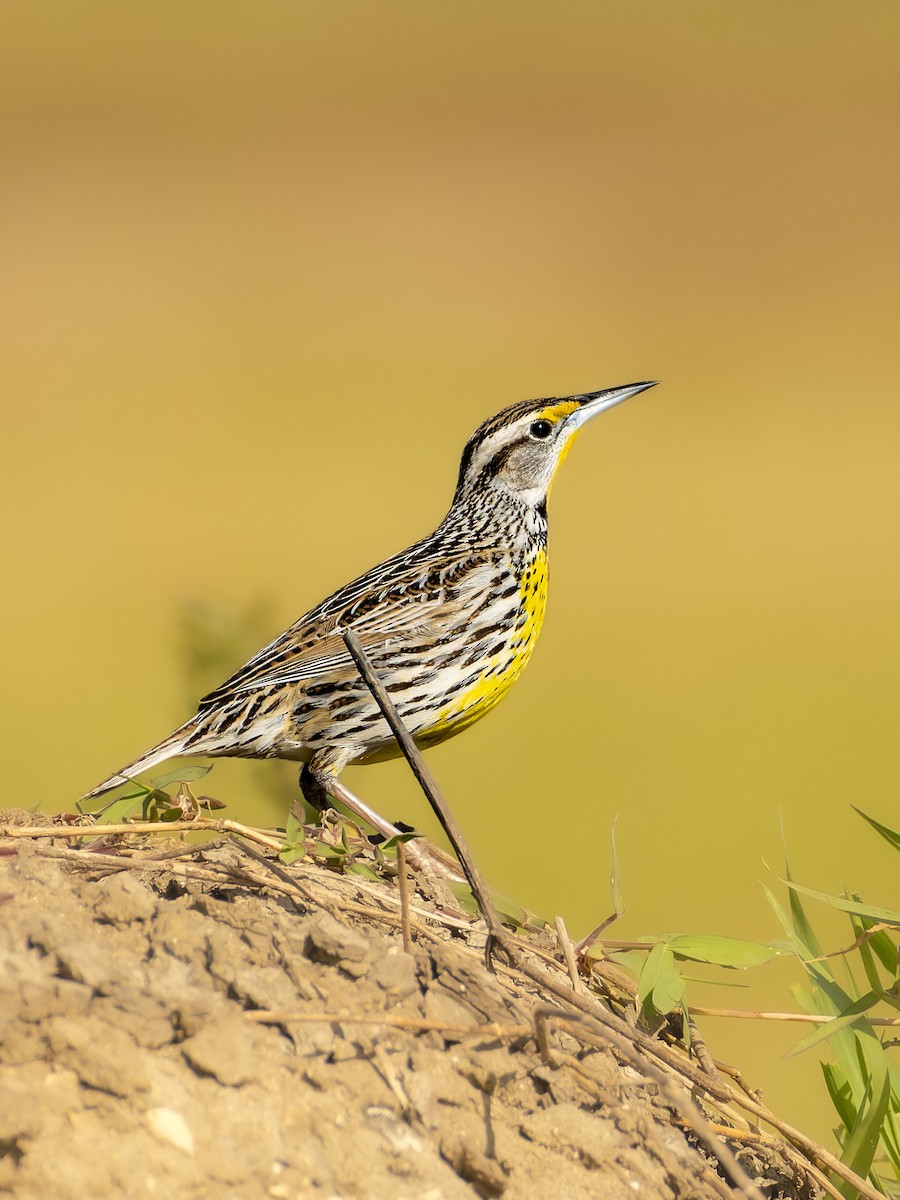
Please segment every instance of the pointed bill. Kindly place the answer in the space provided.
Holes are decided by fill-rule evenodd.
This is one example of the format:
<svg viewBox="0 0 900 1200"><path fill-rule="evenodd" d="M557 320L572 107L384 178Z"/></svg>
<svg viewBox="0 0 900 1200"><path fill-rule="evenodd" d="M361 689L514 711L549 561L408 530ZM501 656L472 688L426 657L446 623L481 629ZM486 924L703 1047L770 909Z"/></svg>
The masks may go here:
<svg viewBox="0 0 900 1200"><path fill-rule="evenodd" d="M578 429L593 417L621 403L635 395L657 385L658 381L647 381L569 397L569 400L578 402L580 406L567 418L566 425L573 430Z"/></svg>

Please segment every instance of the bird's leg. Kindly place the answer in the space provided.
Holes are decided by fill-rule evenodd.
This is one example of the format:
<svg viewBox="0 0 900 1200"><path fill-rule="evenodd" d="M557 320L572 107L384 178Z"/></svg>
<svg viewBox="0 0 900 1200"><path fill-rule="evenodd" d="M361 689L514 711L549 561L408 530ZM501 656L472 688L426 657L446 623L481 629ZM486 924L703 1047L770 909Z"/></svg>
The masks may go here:
<svg viewBox="0 0 900 1200"><path fill-rule="evenodd" d="M333 801L339 801L355 815L366 822L386 839L400 835L401 831L373 810L342 785L332 768L305 763L299 778L300 787L305 800L320 813L330 806Z"/></svg>
<svg viewBox="0 0 900 1200"><path fill-rule="evenodd" d="M325 773L321 770L317 771L312 769L309 763L305 763L300 773L299 784L302 795L308 804L320 813L330 806L330 800L327 792L321 780L321 776Z"/></svg>
<svg viewBox="0 0 900 1200"><path fill-rule="evenodd" d="M386 839L402 836L403 832L366 804L340 782L333 770L325 766L317 766L314 761L304 765L300 775L300 787L304 797L317 811L322 811L333 801L339 802L360 819L367 823ZM405 843L407 859L414 868L429 876L456 881L462 880L457 863L424 838L415 838Z"/></svg>

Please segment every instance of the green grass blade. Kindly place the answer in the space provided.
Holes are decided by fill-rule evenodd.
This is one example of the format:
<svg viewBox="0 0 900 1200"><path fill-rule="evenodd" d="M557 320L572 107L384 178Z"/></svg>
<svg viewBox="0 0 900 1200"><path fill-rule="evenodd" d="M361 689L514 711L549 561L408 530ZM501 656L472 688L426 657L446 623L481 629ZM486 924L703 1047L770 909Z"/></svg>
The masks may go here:
<svg viewBox="0 0 900 1200"><path fill-rule="evenodd" d="M900 834L874 819L855 806L850 806L891 845L896 849L900 850Z"/></svg>
<svg viewBox="0 0 900 1200"><path fill-rule="evenodd" d="M789 905L792 924L792 933L800 944L804 958L816 958L821 956L822 949L807 917L798 893L793 887L789 864L786 857L785 866L785 878L780 881L788 883L789 889Z"/></svg>
<svg viewBox="0 0 900 1200"><path fill-rule="evenodd" d="M852 1000L835 982L832 978L817 971L819 964L803 963L810 978L810 987L794 987L792 991L801 1007L806 1011L825 1016L836 1016L848 1008ZM833 1033L830 1044L836 1060L835 1066L845 1080L854 1105L854 1112L861 1102L865 1089L867 1076L861 1067L857 1041L853 1029L846 1027Z"/></svg>
<svg viewBox="0 0 900 1200"><path fill-rule="evenodd" d="M831 1021L818 1027L811 1033L806 1036L785 1054L784 1058L789 1058L801 1053L818 1044L833 1037L849 1025L856 1021L878 1003L880 996L874 992L869 992L864 996L854 1001L842 1012Z"/></svg>
<svg viewBox="0 0 900 1200"><path fill-rule="evenodd" d="M624 899L621 886L616 838L616 827L618 816L613 821L611 832L611 866L610 889L613 909L617 917L621 917L625 911Z"/></svg>
<svg viewBox="0 0 900 1200"><path fill-rule="evenodd" d="M882 1143L885 1149L896 1179L900 1180L900 1126L898 1122L896 1113L889 1105L882 1130Z"/></svg>
<svg viewBox="0 0 900 1200"><path fill-rule="evenodd" d="M884 930L869 934L872 924L863 920L852 913L850 917L855 937L859 943L856 950L871 989L884 995L886 988L895 983L897 972L897 947ZM890 973L890 979L887 985L883 982L878 966L879 962Z"/></svg>
<svg viewBox="0 0 900 1200"><path fill-rule="evenodd" d="M890 1095L890 1080L885 1069L878 1077L873 1076L866 1101L858 1114L857 1122L845 1144L841 1158L842 1162L864 1179L870 1172L880 1138L881 1130L888 1107ZM857 1189L848 1184L840 1184L838 1190L849 1199L857 1195Z"/></svg>
<svg viewBox="0 0 900 1200"><path fill-rule="evenodd" d="M851 1084L836 1063L822 1062L821 1066L827 1089L833 1105L845 1129L849 1130L855 1121L856 1113L856 1107L853 1102Z"/></svg>
<svg viewBox="0 0 900 1200"><path fill-rule="evenodd" d="M882 923L900 926L900 911L883 908L844 898L830 895L798 884L788 879L781 880L791 889L792 899L798 892L824 903L838 911L856 915L874 923Z"/></svg>
<svg viewBox="0 0 900 1200"><path fill-rule="evenodd" d="M890 975L892 983L896 983L900 966L900 958L897 945L886 931L880 930L868 936L864 945L866 951L874 952L884 968Z"/></svg>
<svg viewBox="0 0 900 1200"><path fill-rule="evenodd" d="M795 932L793 921L781 903L771 890L765 884L761 884L762 889L769 904L786 933L795 945L795 950L797 949Z"/></svg>

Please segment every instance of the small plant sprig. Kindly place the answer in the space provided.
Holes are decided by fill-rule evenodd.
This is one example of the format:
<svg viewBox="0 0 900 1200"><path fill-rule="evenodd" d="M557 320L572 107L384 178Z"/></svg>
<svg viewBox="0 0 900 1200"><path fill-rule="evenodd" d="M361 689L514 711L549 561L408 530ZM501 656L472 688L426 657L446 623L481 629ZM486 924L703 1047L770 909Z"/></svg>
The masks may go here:
<svg viewBox="0 0 900 1200"><path fill-rule="evenodd" d="M587 948L588 961L602 956L628 969L637 979L635 999L640 1025L654 1031L681 1014L686 1039L690 1036L692 1016L709 1015L812 1022L816 1027L793 1047L788 1058L828 1042L835 1058L821 1064L825 1083L839 1122L834 1132L841 1150L840 1161L858 1176L868 1179L879 1194L900 1200L900 1069L889 1054L900 1042L884 1035L884 1029L900 1028L900 911L874 906L852 891L836 897L796 883L787 866L783 880L789 891L786 908L769 888L763 889L788 938L785 942L756 943L725 937L670 934L628 943L606 942ZM806 980L792 991L803 1013L749 1012L688 1006L686 995L687 980L682 964L693 961L733 969L756 967L784 954L793 954L801 965ZM844 948L825 953L802 902L807 897L845 915L850 925L850 943ZM858 810L860 816L896 851L900 851L900 833ZM851 1184L834 1178L837 1193L852 1200L859 1194ZM621 892L614 879L614 895Z"/></svg>
<svg viewBox="0 0 900 1200"><path fill-rule="evenodd" d="M898 1042L884 1039L881 1028L900 1024L900 957L897 938L900 927L900 912L865 903L857 893L832 896L795 883L787 869L784 881L790 891L787 911L768 889L768 897L806 974L806 983L793 990L803 1010L824 1020L791 1050L792 1056L828 1041L835 1060L822 1064L826 1087L840 1122L834 1132L842 1150L841 1160L888 1197L900 1197L900 1070L888 1053ZM801 901L806 896L846 915L853 940L846 948L825 954ZM857 809L858 814L896 850L900 852L900 834ZM840 960L840 973L831 968L834 960Z"/></svg>

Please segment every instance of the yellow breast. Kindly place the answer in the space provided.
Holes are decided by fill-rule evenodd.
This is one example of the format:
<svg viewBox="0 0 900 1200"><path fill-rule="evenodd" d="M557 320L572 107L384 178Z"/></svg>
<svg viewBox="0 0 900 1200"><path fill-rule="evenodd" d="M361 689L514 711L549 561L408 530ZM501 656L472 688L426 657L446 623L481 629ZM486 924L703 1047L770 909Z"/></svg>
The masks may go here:
<svg viewBox="0 0 900 1200"><path fill-rule="evenodd" d="M520 602L518 612L503 646L485 659L480 678L459 694L450 698L445 708L437 714L434 724L415 739L422 746L432 745L455 735L479 720L497 704L521 673L531 655L543 622L547 597L548 575L546 551L540 551L519 576Z"/></svg>

